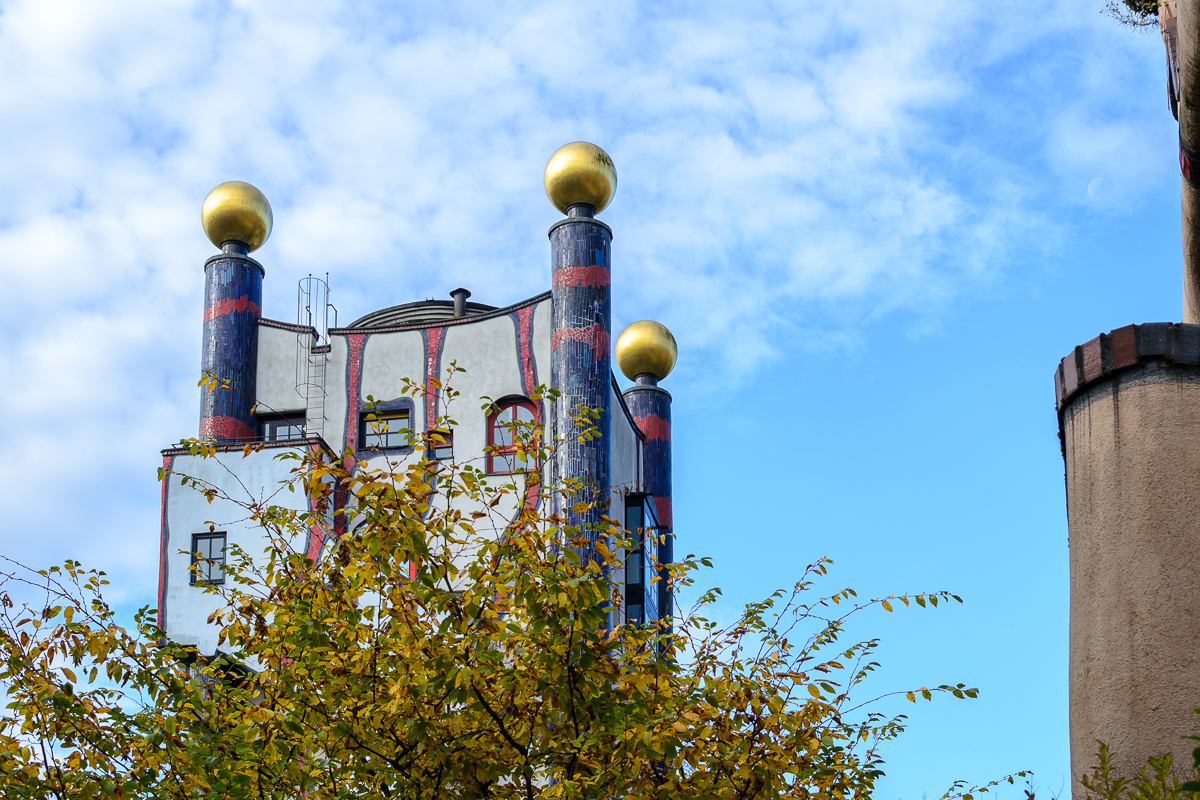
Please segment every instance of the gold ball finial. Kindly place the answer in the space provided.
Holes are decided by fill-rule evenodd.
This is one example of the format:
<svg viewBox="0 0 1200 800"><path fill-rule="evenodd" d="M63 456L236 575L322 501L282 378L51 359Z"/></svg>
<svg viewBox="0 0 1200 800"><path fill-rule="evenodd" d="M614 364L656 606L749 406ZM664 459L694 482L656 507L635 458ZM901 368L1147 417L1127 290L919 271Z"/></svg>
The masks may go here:
<svg viewBox="0 0 1200 800"><path fill-rule="evenodd" d="M561 212L565 214L571 205L584 203L593 205L597 214L609 205L617 189L617 174L611 157L602 148L587 142L578 141L561 146L549 159L544 172L544 184L546 193L552 204Z"/></svg>
<svg viewBox="0 0 1200 800"><path fill-rule="evenodd" d="M678 352L676 340L668 329L660 323L649 320L642 320L628 325L618 337L615 346L615 355L619 368L631 381L641 374L652 374L659 380L664 379L672 370L676 363Z"/></svg>
<svg viewBox="0 0 1200 800"><path fill-rule="evenodd" d="M236 241L245 244L251 252L260 248L270 235L273 223L273 214L266 197L255 187L242 181L228 181L217 186L207 196L202 207L202 223L206 234L213 244L220 248L226 241Z"/></svg>

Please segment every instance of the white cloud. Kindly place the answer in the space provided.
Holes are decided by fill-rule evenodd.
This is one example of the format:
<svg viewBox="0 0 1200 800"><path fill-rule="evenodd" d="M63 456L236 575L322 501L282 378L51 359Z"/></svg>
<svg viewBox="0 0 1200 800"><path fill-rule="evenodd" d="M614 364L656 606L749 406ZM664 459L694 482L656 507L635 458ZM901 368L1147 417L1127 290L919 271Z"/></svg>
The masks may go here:
<svg viewBox="0 0 1200 800"><path fill-rule="evenodd" d="M266 2L80 2L17 0L0 12L0 246L7 348L0 360L9 387L0 400L7 500L15 509L4 543L38 562L86 551L104 555L143 591L152 581L156 450L195 430L203 260L212 252L197 222L200 202L214 184L235 177L260 185L276 208L276 230L263 252L267 315L289 319L299 276L330 271L343 323L375 308L468 286L479 302L505 304L547 288L547 225L556 217L541 192L541 167L557 145L583 137L611 151L621 174L620 191L605 219L614 226L616 325L654 316L674 329L685 353L676 381L695 384L713 374L742 375L789 348L848 351L862 345L864 326L893 312L909 315L914 336L932 333L958 299L989 287L1050 252L1062 235L1059 190L1105 177L1105 196L1130 198L1163 170L1153 152L1136 153L1149 102L1133 96L1108 106L1111 95L1157 63L1145 44L1103 20L1082 0L1043 15L1033 2L995 9L946 2L695 4L452 3L397 9L390 4ZM87 479L29 477L67 466Z"/></svg>

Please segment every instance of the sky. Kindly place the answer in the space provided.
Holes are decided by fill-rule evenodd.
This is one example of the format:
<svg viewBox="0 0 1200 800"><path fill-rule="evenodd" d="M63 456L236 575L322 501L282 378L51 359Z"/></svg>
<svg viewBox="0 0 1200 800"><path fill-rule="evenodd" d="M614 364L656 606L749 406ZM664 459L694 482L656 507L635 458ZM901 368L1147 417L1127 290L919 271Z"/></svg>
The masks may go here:
<svg viewBox="0 0 1200 800"><path fill-rule="evenodd" d="M256 256L265 266L264 314L291 322L299 278L328 272L342 324L377 308L469 288L477 302L504 306L549 288L548 227L557 217L540 185L545 160L561 144L582 138L606 148L619 170L618 195L601 217L613 228L614 333L638 318L663 321L679 340L679 367L663 384L674 394L676 549L716 558L703 582L725 588L726 613L793 581L818 556L835 559L829 592L850 585L866 596L948 588L964 597L962 607L866 615L853 632L882 638L880 691L959 681L981 688L978 701L882 702L880 709L910 713L911 729L890 747L878 798L937 799L954 779L982 782L1031 768L1038 792L1069 797L1067 730L1067 534L1051 371L1073 346L1126 323L1180 319L1179 176L1161 40L1104 17L1102 0L773 2L358 2L0 0L0 325L8 344L0 353L1 552L39 567L73 557L110 573L114 599L129 608L152 602L157 560L159 449L196 432L204 260L215 251L199 226L200 203L214 185L233 178L258 185L274 207L275 232Z"/></svg>

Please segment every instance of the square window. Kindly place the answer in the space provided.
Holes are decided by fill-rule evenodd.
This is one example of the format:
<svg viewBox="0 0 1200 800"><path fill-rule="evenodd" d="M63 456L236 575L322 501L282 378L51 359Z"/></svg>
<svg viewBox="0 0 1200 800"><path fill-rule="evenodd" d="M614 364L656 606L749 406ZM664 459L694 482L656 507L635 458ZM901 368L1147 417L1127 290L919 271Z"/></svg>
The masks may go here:
<svg viewBox="0 0 1200 800"><path fill-rule="evenodd" d="M453 431L447 430L434 430L427 433L427 457L433 460L450 460L453 456Z"/></svg>
<svg viewBox="0 0 1200 800"><path fill-rule="evenodd" d="M260 439L267 442L288 441L301 439L305 438L306 428L306 419L302 413L285 414L258 415L258 434Z"/></svg>
<svg viewBox="0 0 1200 800"><path fill-rule="evenodd" d="M365 412L360 417L360 430L359 449L377 449L381 450L403 448L410 445L411 419L408 409L396 412Z"/></svg>
<svg viewBox="0 0 1200 800"><path fill-rule="evenodd" d="M219 584L224 583L224 566L226 562L226 550L227 534L223 532L211 533L193 534L192 539L190 583L194 585Z"/></svg>

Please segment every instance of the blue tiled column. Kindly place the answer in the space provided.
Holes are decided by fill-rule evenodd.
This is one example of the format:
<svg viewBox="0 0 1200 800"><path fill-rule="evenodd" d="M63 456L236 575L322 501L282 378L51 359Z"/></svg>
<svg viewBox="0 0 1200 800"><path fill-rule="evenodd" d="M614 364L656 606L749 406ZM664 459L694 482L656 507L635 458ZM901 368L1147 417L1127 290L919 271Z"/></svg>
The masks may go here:
<svg viewBox="0 0 1200 800"><path fill-rule="evenodd" d="M645 490L653 499L663 536L658 548L658 561L664 565L673 563L674 536L673 530L672 481L671 394L646 379L652 376L639 376L638 384L626 390L623 395L632 416L645 437L643 448L643 469ZM673 611L673 594L667 578L667 570L663 568L660 573L658 605L661 619L670 626Z"/></svg>
<svg viewBox="0 0 1200 800"><path fill-rule="evenodd" d="M592 533L600 528L601 516L607 513L610 499L611 360L611 228L594 218L592 206L576 205L569 208L567 217L549 228L552 255L553 325L551 347L551 385L562 393L552 408L551 430L556 446L551 481L580 480L583 488L580 494L564 504L560 495L555 495L554 511L567 517L569 524L587 526ZM598 410L599 418L593 422L598 436L582 442L578 440L585 427L575 423L576 416L584 407ZM594 501L592 508L580 515L568 506L581 500Z"/></svg>
<svg viewBox="0 0 1200 800"><path fill-rule="evenodd" d="M245 254L244 246L231 242L225 245L223 252L208 259L205 264L205 305L202 350L202 370L215 376L230 387L202 391L199 435L223 441L253 437L255 432L254 408L256 393L257 351L257 321L261 314L263 267Z"/></svg>

